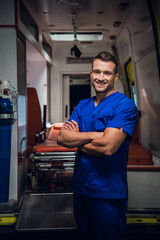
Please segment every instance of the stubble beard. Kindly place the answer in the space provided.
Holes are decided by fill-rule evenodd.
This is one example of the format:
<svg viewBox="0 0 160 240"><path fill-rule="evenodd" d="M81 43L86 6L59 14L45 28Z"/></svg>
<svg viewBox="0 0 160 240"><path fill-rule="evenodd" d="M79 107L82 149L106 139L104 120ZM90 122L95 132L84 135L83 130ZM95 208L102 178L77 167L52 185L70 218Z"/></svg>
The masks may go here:
<svg viewBox="0 0 160 240"><path fill-rule="evenodd" d="M94 86L95 92L99 94L100 93L108 93L114 89L114 83L111 84L106 86L104 89L100 89L96 88L95 84L93 82L92 84L93 88Z"/></svg>

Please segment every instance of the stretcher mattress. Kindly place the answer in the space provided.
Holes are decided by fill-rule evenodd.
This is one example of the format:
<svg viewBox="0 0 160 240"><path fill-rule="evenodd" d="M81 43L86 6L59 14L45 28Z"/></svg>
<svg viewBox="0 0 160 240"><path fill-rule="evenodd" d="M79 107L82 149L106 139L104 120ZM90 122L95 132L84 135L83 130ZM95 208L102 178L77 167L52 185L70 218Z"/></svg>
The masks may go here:
<svg viewBox="0 0 160 240"><path fill-rule="evenodd" d="M64 147L57 144L57 139L59 131L61 127L57 127L57 125L52 127L47 138L44 142L34 146L33 148L33 152L76 152L77 150L77 148L75 148L69 149Z"/></svg>

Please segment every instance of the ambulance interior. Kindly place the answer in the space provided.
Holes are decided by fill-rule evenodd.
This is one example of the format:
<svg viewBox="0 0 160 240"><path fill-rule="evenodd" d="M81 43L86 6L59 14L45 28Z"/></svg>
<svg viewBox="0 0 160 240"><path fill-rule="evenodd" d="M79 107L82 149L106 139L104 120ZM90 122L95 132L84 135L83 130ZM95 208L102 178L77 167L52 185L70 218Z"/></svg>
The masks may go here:
<svg viewBox="0 0 160 240"><path fill-rule="evenodd" d="M90 71L92 58L101 51L105 50L113 53L119 61L119 78L115 85L116 90L123 93L132 98L137 107L138 115L138 122L130 145L127 169L129 195L127 219L128 226L143 224L150 224L159 227L160 211L160 127L159 123L160 115L160 77L159 43L160 5L158 1L144 0L108 1L102 0L98 1L94 0L21 0L13 2L9 0L0 4L3 10L10 4L10 9L0 17L2 21L0 47L3 51L0 57L0 69L2 73L2 78L8 80L17 92L16 109L14 113L14 122L12 126L10 167L8 201L0 203L0 216L3 221L7 214L14 219L13 224L18 232L54 230L76 230L72 207L72 181L74 170L74 162L77 149L67 149L56 144L57 135L64 122L68 119L74 108L81 99L90 97L94 95L94 90L90 82ZM5 62L12 67L9 74ZM12 58L17 60L13 65ZM16 24L12 23L13 19L16 19ZM15 15L12 20L12 10Z"/></svg>

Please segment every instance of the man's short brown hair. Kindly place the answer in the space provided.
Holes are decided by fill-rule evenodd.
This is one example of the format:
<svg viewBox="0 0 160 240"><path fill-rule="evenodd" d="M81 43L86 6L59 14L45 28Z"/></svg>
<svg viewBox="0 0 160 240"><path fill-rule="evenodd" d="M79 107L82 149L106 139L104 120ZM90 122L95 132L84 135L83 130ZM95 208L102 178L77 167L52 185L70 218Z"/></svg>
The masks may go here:
<svg viewBox="0 0 160 240"><path fill-rule="evenodd" d="M92 63L92 70L93 68L93 64L96 59L98 59L106 62L111 61L115 64L115 69L114 74L117 74L118 72L118 62L116 58L111 54L109 52L103 51L104 52L100 52L97 56L93 58Z"/></svg>

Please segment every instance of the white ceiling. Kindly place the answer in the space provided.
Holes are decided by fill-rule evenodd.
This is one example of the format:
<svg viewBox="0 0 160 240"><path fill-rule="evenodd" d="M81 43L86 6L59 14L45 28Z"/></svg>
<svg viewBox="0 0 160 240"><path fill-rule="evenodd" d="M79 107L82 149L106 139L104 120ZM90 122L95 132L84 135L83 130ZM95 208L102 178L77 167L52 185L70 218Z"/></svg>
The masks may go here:
<svg viewBox="0 0 160 240"><path fill-rule="evenodd" d="M73 10L76 10L76 22L77 32L82 31L103 32L104 37L101 42L95 42L98 44L102 44L103 41L107 44L113 45L115 43L116 39L119 34L124 23L135 0L24 0L24 3L28 5L36 15L38 19L43 31L48 33L51 32L65 31L65 32L69 31L73 31L72 18L72 14ZM123 11L118 10L121 3L130 3L127 9ZM114 27L114 22L119 20L122 24L118 27ZM115 36L117 37L113 40L110 39L111 36ZM75 7L78 5L80 7Z"/></svg>

